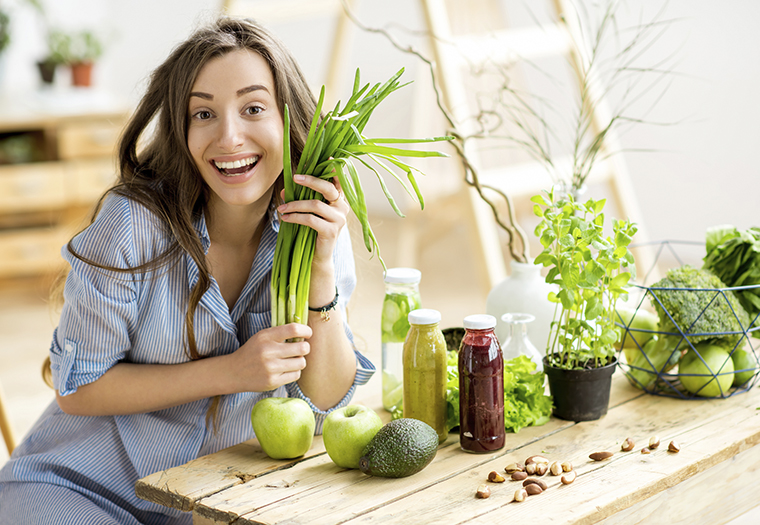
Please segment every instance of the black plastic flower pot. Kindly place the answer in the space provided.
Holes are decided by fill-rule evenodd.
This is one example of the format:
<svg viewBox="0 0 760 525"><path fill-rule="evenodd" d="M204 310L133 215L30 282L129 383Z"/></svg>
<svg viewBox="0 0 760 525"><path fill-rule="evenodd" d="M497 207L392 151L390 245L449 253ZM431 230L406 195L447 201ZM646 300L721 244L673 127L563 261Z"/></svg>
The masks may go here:
<svg viewBox="0 0 760 525"><path fill-rule="evenodd" d="M616 358L604 367L573 370L552 367L545 356L544 361L544 371L548 379L550 389L554 404L553 415L561 419L573 421L590 421L599 419L607 413L611 387L611 379L617 365Z"/></svg>

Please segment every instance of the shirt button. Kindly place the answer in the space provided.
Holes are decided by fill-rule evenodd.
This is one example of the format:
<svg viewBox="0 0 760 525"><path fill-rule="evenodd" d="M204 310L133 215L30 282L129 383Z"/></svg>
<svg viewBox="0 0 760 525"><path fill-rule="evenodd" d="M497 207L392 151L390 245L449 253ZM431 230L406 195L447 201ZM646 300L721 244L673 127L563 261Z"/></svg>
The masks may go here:
<svg viewBox="0 0 760 525"><path fill-rule="evenodd" d="M71 353L73 350L73 345L70 343L66 343L65 346L65 351L69 353Z"/></svg>

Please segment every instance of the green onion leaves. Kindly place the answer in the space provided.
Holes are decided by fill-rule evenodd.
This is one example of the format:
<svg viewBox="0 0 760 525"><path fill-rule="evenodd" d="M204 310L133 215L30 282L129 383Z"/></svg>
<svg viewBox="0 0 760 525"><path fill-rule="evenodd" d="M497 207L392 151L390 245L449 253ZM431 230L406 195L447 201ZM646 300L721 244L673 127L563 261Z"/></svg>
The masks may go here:
<svg viewBox="0 0 760 525"><path fill-rule="evenodd" d="M406 84L400 84L399 80L404 70L400 70L383 84L361 86L360 72L357 68L351 97L342 109L339 102L334 109L322 115L325 91L322 87L305 145L296 169L296 173L316 176L325 179L339 178L343 194L361 225L366 248L371 253L379 254L379 246L369 223L364 189L354 162L358 161L377 177L383 192L393 209L399 216L403 215L383 179L383 172L392 175L411 197L424 207L424 202L414 175L421 172L402 161L398 157L446 157L442 152L406 149L395 145L448 141L454 137L438 137L418 139L366 138L362 133L376 107L389 95ZM307 323L310 274L316 239L316 231L308 227L286 222L281 222L275 250L271 284L272 300L272 327L292 322ZM289 111L286 104L284 111L283 156L284 193L286 202L321 198L316 192L293 182L293 169L291 164Z"/></svg>

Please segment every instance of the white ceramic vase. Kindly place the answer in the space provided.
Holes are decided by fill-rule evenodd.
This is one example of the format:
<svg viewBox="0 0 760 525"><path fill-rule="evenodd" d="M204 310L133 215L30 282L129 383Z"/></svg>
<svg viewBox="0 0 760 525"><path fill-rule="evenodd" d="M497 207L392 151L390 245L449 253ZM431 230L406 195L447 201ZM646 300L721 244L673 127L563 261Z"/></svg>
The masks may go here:
<svg viewBox="0 0 760 525"><path fill-rule="evenodd" d="M511 261L511 274L492 289L487 297L486 312L498 320L495 332L502 347L510 335L508 324L501 320L503 313L525 313L533 315L535 319L530 326L531 334L530 338L541 355L545 355L552 320L554 313L555 305L548 300L548 294L555 288L551 285L546 283L541 274L541 267L530 262L526 263Z"/></svg>

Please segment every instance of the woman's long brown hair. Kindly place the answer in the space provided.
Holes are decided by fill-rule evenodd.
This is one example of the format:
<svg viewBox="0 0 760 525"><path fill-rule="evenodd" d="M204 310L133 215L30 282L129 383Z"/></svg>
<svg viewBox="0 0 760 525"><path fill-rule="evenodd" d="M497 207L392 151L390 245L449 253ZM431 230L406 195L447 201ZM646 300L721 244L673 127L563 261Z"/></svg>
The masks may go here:
<svg viewBox="0 0 760 525"><path fill-rule="evenodd" d="M278 108L283 113L285 104L289 106L290 118L291 154L293 165L298 163L316 106L316 102L295 59L282 43L266 29L251 20L222 17L209 26L196 31L190 38L175 48L166 61L153 72L146 92L122 134L118 147L119 171L117 183L100 198L90 221L93 222L106 196L111 193L123 195L139 203L160 218L172 241L170 247L155 258L126 269L107 266L77 253L70 240L66 248L74 257L102 270L134 274L176 263L184 252L191 257L199 269L199 279L192 289L185 317L187 345L184 350L192 361L204 357L198 349L194 333L194 315L200 300L211 284L211 277L202 244L193 226L193 219L204 211L209 192L192 158L187 145L189 95L197 75L208 61L233 51L248 49L261 55L267 62L273 74ZM207 423L215 417L219 401L217 395L207 414ZM43 368L43 377L51 385L49 357ZM280 177L273 193L276 199L282 182ZM146 133L152 125L154 129L151 134Z"/></svg>

